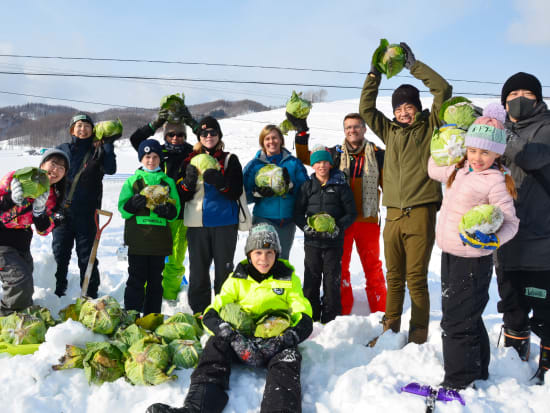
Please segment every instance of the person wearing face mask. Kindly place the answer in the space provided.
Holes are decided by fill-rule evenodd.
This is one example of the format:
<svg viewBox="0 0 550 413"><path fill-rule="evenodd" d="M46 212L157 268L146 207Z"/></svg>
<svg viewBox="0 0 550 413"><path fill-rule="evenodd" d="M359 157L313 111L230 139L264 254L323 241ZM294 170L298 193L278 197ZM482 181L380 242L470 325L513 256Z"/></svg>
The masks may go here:
<svg viewBox="0 0 550 413"><path fill-rule="evenodd" d="M181 201L184 205L184 222L187 227L187 237L190 267L188 295L189 305L194 313L202 313L211 301L210 264L214 261L215 271L214 290L217 295L223 283L233 269L233 261L238 232L239 212L238 200L243 190L243 179L242 168L237 156L224 151L223 135L218 121L210 116L206 116L198 124L196 130L198 141L193 151L183 162L180 168L180 176L176 182ZM220 169L208 169L201 173L190 161L199 154L209 154L219 163Z"/></svg>
<svg viewBox="0 0 550 413"><path fill-rule="evenodd" d="M187 142L186 124L193 128L197 123L193 118L187 107L183 106L180 113L183 123L169 123L170 113L167 109L160 109L155 120L137 129L130 137L130 142L137 152L140 144L160 130L164 137L164 142L161 146L162 152L160 158L160 166L167 176L175 180L178 178L179 168L183 161L193 150L193 146ZM163 287L163 297L168 300L176 300L185 274L185 268L183 264L187 248L187 240L186 236L187 228L184 224L182 207L177 218L169 223L173 241L173 249L171 254L167 257L163 273L162 283Z"/></svg>
<svg viewBox="0 0 550 413"><path fill-rule="evenodd" d="M387 292L385 314L382 322L384 331L390 329L397 333L400 329L405 289L407 284L411 300L411 316L408 341L420 344L427 340L429 317L429 296L427 280L428 265L435 238L435 217L442 200L441 185L428 177L427 168L433 129L442 125L438 115L443 102L452 96L452 87L437 73L425 64L417 60L407 43L399 43L406 56L405 66L414 77L422 81L434 97L431 110L423 110L417 87L406 84L400 86L392 93L393 120L389 119L375 106L382 75L373 63L364 83L360 101L359 112L369 127L386 145L384 164L383 185L384 190L382 203L388 208L383 235L386 263Z"/></svg>
<svg viewBox="0 0 550 413"><path fill-rule="evenodd" d="M542 87L540 81L531 74L520 72L510 77L504 84L502 89L501 100L507 111L507 118L504 124L508 132L507 144L503 159L504 165L509 168L517 188L518 196L515 202L516 214L520 220L518 232L512 240L497 251L496 272L501 301L497 305L498 310L503 313L503 325L504 345L515 348L521 359L527 361L529 357L530 343L530 330L540 337L540 348L539 367L532 380L535 384L543 384L544 374L550 367L550 219L548 212L550 205L550 112L542 97ZM531 320L528 315L532 309L533 313Z"/></svg>

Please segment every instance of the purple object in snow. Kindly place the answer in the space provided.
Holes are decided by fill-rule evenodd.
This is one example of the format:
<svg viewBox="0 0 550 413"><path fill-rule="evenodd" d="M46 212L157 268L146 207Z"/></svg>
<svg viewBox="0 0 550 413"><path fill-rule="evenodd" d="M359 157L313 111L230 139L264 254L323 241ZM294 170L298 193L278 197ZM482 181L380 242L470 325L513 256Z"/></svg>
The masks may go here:
<svg viewBox="0 0 550 413"><path fill-rule="evenodd" d="M440 387L438 391L437 400L443 401L445 402L449 401L458 400L462 405L466 405L464 400L458 391L453 389L448 389L444 387Z"/></svg>
<svg viewBox="0 0 550 413"><path fill-rule="evenodd" d="M429 397L435 389L428 385L422 385L418 383L413 382L401 387L401 391L403 391L414 394L426 397ZM440 387L437 391L437 400L446 402L451 401L457 400L463 405L465 405L465 401L457 390Z"/></svg>

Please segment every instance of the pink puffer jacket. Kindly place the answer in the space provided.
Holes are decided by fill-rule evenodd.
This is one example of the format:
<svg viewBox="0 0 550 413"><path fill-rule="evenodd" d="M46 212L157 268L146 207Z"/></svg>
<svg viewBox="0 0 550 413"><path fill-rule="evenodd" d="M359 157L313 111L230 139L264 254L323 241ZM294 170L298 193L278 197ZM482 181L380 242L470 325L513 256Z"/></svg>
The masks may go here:
<svg viewBox="0 0 550 413"><path fill-rule="evenodd" d="M458 170L454 181L450 188L444 188L444 196L436 227L436 237L437 245L445 252L461 257L478 257L492 254L492 250L478 249L463 244L460 238L458 227L463 215L476 205L489 204L500 207L504 215L504 221L501 227L496 233L501 245L509 241L517 233L519 221L515 214L513 199L506 188L504 175L500 170L490 168L482 172L471 172L467 160L464 167ZM428 166L428 174L433 179L445 183L455 169L455 165L438 167L430 156Z"/></svg>
<svg viewBox="0 0 550 413"><path fill-rule="evenodd" d="M30 227L33 222L32 207L34 200L30 198L26 198L21 206L16 205L6 211L0 211L0 221L6 228L15 229L22 229ZM50 186L50 192L49 197L46 203L46 212L50 219L50 226L43 232L35 231L41 235L47 235L53 230L54 226L52 210L56 206L57 198L53 189ZM10 188L11 182L15 171L12 171L4 176L0 182L0 197L2 197L11 191Z"/></svg>

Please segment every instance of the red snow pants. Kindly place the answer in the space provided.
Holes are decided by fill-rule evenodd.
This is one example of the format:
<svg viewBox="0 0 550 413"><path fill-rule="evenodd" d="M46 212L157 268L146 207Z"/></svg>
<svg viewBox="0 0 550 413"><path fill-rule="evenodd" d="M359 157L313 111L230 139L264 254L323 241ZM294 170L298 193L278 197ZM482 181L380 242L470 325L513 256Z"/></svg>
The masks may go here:
<svg viewBox="0 0 550 413"><path fill-rule="evenodd" d="M347 228L345 232L342 261L341 286L341 294L342 314L346 315L350 314L353 306L353 293L350 278L350 273L349 269L354 240L360 258L365 276L366 284L365 289L371 312L385 311L386 299L386 285L382 269L382 264L379 258L380 254L379 237L380 239L380 227L377 223L359 222L355 221L351 226Z"/></svg>

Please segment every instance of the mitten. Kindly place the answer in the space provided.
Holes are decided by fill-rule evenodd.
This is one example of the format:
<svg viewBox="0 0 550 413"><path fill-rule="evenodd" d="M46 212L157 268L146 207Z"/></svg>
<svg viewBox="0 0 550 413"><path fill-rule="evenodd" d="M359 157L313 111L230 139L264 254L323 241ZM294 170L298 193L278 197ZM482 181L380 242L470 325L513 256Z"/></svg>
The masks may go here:
<svg viewBox="0 0 550 413"><path fill-rule="evenodd" d="M293 125L297 132L297 133L306 132L309 130L306 119L300 119L287 112L286 113L286 117L289 122Z"/></svg>
<svg viewBox="0 0 550 413"><path fill-rule="evenodd" d="M196 184L198 179L198 170L194 165L190 164L188 164L186 168L186 173L185 177L182 182L182 186L184 187L184 190L194 192L196 188Z"/></svg>
<svg viewBox="0 0 550 413"><path fill-rule="evenodd" d="M169 109L160 109L157 116L156 120L150 123L150 127L155 131L159 128L164 125L164 124L168 119L170 114L168 110Z"/></svg>
<svg viewBox="0 0 550 413"><path fill-rule="evenodd" d="M14 203L19 206L21 206L24 200L23 190L22 186L20 182L17 178L13 178L10 185L11 194L11 198Z"/></svg>
<svg viewBox="0 0 550 413"><path fill-rule="evenodd" d="M460 237L463 242L464 243L474 248L490 250L496 250L500 245L498 238L495 234L485 234L478 230L472 235L465 232L460 232Z"/></svg>
<svg viewBox="0 0 550 413"><path fill-rule="evenodd" d="M213 186L220 191L224 191L226 189L225 180L224 176L221 171L214 169L207 169L203 174L204 183L205 182Z"/></svg>
<svg viewBox="0 0 550 413"><path fill-rule="evenodd" d="M49 197L50 192L49 189L48 190L36 198L33 202L33 216L38 216L44 213L46 209L46 204Z"/></svg>
<svg viewBox="0 0 550 413"><path fill-rule="evenodd" d="M370 73L371 73L377 76L380 76L381 74L381 73L377 67L375 63L371 63L370 70L369 74Z"/></svg>
<svg viewBox="0 0 550 413"><path fill-rule="evenodd" d="M272 188L268 187L259 187L255 186L253 191L253 195L257 197L262 197L266 198L269 197L273 197L275 194Z"/></svg>
<svg viewBox="0 0 550 413"><path fill-rule="evenodd" d="M170 220L175 218L177 214L177 210L175 206L173 204L166 202L168 203L161 204L156 206L153 210L154 213L160 217L163 218Z"/></svg>
<svg viewBox="0 0 550 413"><path fill-rule="evenodd" d="M412 51L409 46L405 43L401 41L400 46L402 48L405 55L405 59L406 59L404 66L409 70L416 61L415 57Z"/></svg>
<svg viewBox="0 0 550 413"><path fill-rule="evenodd" d="M258 347L255 342L249 339L240 333L236 331L231 340L230 344L232 348L241 361L248 365L258 367L264 365L264 360L262 355L260 352Z"/></svg>
<svg viewBox="0 0 550 413"><path fill-rule="evenodd" d="M135 214L139 211L145 207L146 203L147 200L145 196L140 194L134 194L124 205L123 209L129 213L134 214Z"/></svg>
<svg viewBox="0 0 550 413"><path fill-rule="evenodd" d="M287 348L293 347L297 345L299 340L297 335L293 329L287 329L282 335L262 340L258 345L260 351L266 363L274 356L279 353L283 350Z"/></svg>
<svg viewBox="0 0 550 413"><path fill-rule="evenodd" d="M314 238L318 238L320 233L308 225L306 224L303 229L304 235Z"/></svg>
<svg viewBox="0 0 550 413"><path fill-rule="evenodd" d="M287 193L291 191L294 185L293 184L291 180L289 172L287 168L283 166L282 170L283 178L285 185L285 193Z"/></svg>

